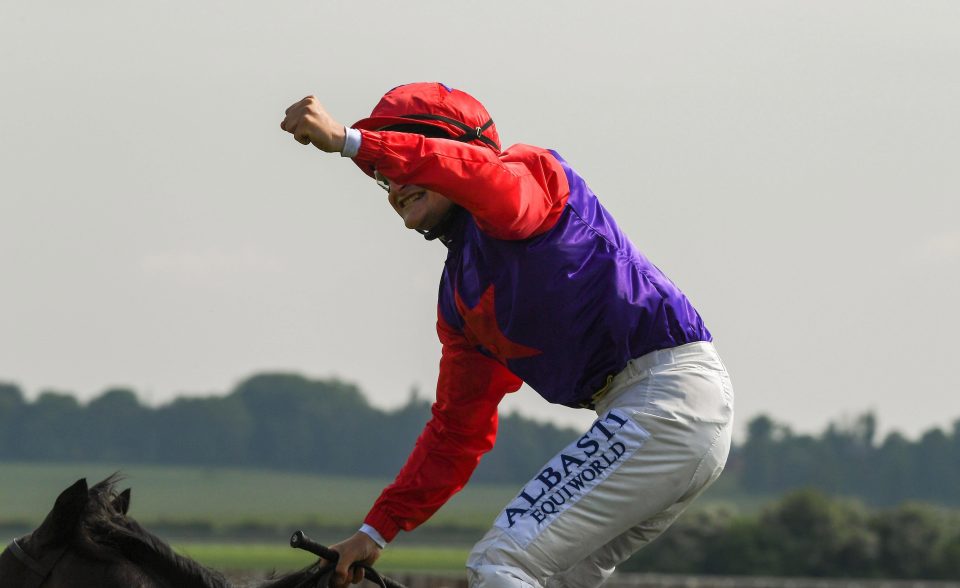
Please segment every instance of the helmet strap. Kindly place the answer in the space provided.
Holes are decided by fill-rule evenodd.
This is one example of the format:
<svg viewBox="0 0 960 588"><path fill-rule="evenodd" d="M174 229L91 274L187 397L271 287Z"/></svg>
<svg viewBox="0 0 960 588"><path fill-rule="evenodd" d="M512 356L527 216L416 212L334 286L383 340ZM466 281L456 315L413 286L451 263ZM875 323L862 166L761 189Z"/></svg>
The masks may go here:
<svg viewBox="0 0 960 588"><path fill-rule="evenodd" d="M457 223L456 222L460 215L460 212L464 210L461 206L454 204L442 219L435 226L430 229L426 230L417 229L418 232L423 235L427 241L440 240L444 245L449 246L453 241L453 237L452 233Z"/></svg>
<svg viewBox="0 0 960 588"><path fill-rule="evenodd" d="M439 115L427 114L406 114L402 117L417 120L435 120L447 123L457 128L462 131L461 136L451 138L456 141L467 142L478 140L493 148L499 153L501 147L492 139L484 135L483 132L493 125L493 120L489 119L485 124L479 127L473 128L458 120Z"/></svg>

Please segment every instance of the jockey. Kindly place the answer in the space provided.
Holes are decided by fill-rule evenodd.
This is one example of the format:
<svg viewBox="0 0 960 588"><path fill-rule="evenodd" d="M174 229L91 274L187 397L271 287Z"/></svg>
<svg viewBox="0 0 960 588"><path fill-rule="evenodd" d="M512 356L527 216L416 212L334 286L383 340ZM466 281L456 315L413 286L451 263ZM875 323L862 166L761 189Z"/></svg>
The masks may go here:
<svg viewBox="0 0 960 588"><path fill-rule="evenodd" d="M349 158L388 192L388 201L407 226L448 249L439 287L437 330L443 348L433 413L396 480L381 493L357 533L333 547L341 554L337 571L340 585L361 580L362 571L348 569L353 562L372 563L399 531L409 531L420 525L466 484L482 455L493 447L497 429L497 407L503 397L526 383L548 402L596 412L598 420L539 470L498 516L489 532L476 544L467 562L471 587L599 586L619 564L662 532L721 474L730 448L733 413L732 384L701 317L683 293L630 242L584 180L557 152L521 143L502 150L495 124L483 105L467 93L436 83L413 83L389 90L367 117L347 128L335 120L312 95L289 107L281 127L301 143Z"/></svg>

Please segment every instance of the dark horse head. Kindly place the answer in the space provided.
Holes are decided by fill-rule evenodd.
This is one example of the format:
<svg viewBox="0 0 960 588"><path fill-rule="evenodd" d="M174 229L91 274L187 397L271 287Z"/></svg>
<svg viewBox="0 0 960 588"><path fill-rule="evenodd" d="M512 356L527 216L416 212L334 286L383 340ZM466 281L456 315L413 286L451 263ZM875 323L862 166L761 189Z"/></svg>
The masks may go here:
<svg viewBox="0 0 960 588"><path fill-rule="evenodd" d="M176 553L163 541L144 529L127 514L130 503L130 491L117 492L114 487L118 477L112 476L88 489L86 480L79 480L61 493L50 513L35 531L12 542L0 555L0 588L231 588L230 583L220 574ZM260 588L297 588L318 585L318 565L269 581Z"/></svg>

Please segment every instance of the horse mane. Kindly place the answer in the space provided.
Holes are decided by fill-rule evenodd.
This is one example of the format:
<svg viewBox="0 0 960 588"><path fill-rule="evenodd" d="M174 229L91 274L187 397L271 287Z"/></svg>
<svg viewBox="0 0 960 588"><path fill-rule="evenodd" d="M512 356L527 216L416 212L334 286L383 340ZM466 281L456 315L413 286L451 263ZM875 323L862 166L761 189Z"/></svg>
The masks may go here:
<svg viewBox="0 0 960 588"><path fill-rule="evenodd" d="M95 559L118 562L126 561L178 588L234 588L221 573L205 567L193 560L175 553L168 544L147 530L117 507L116 503L120 495L115 489L123 477L115 473L88 489L88 501L84 515L77 531L76 547ZM332 569L320 566L317 562L295 572L279 577L274 575L258 588L310 588L327 585Z"/></svg>
<svg viewBox="0 0 960 588"><path fill-rule="evenodd" d="M159 575L163 574L171 584L188 588L232 588L230 583L218 572L211 570L188 558L176 554L168 544L148 531L117 508L114 504L119 495L114 486L123 478L115 473L90 488L87 508L79 528L79 547L95 557L114 561L125 560Z"/></svg>

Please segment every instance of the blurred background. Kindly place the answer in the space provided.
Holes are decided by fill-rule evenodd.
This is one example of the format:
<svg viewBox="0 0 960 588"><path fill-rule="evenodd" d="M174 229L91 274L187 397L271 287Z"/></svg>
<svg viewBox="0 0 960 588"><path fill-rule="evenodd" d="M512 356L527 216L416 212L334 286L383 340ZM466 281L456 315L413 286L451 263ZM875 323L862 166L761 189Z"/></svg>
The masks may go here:
<svg viewBox="0 0 960 588"><path fill-rule="evenodd" d="M488 106L505 145L522 142L556 149L584 176L635 243L683 289L702 313L734 378L738 415L736 446L727 473L675 535L634 563L634 569L679 572L960 578L960 536L946 526L960 497L960 408L955 371L960 291L960 5L946 1L549 2L184 2L91 1L0 4L0 246L0 525L12 530L35 527L60 490L81 475L95 478L122 467L134 489L134 515L191 548L274 541L299 524L331 537L356 525L383 484L395 473L428 413L440 352L434 329L436 290L445 249L405 230L378 188L350 163L298 144L278 127L287 106L312 93L346 125L366 116L384 92L407 81L436 80L470 92ZM400 541L468 546L537 467L591 422L594 414L549 405L525 388L504 402L502 436L470 488L423 530ZM771 531L795 538L819 516L833 539L813 538L775 557L761 552ZM821 568L789 567L827 544ZM692 538L737 552L692 554ZM294 499L290 485L312 489Z"/></svg>

